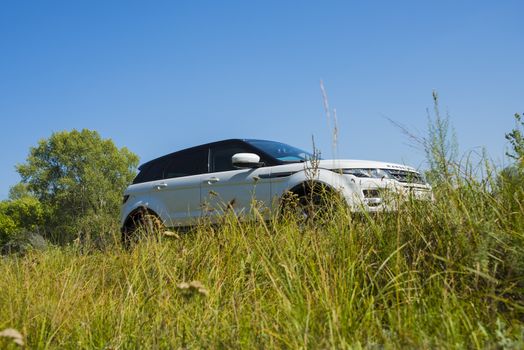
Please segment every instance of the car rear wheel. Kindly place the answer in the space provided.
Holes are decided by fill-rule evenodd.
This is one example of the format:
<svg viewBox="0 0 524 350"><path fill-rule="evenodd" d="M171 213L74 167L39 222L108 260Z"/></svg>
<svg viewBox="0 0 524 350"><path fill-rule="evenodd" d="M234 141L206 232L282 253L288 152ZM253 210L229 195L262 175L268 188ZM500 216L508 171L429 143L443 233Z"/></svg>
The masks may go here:
<svg viewBox="0 0 524 350"><path fill-rule="evenodd" d="M161 233L165 231L165 226L159 217L155 214L145 209L141 209L129 217L125 225L122 230L122 243L125 248L129 248L145 237L159 237Z"/></svg>

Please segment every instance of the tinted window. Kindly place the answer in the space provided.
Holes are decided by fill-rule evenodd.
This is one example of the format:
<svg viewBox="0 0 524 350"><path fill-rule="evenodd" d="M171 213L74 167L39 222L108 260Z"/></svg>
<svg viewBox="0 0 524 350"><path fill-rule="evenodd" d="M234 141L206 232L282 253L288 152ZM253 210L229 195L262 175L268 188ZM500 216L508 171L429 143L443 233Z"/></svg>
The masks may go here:
<svg viewBox="0 0 524 350"><path fill-rule="evenodd" d="M205 149L194 150L178 153L170 157L170 163L164 171L164 178L172 178L195 175L209 172L208 171L208 148L203 148Z"/></svg>
<svg viewBox="0 0 524 350"><path fill-rule="evenodd" d="M313 155L308 152L286 144L278 142L273 141L259 140L248 140L247 142L253 146L261 150L280 161L285 162L300 162L309 160L313 158Z"/></svg>
<svg viewBox="0 0 524 350"><path fill-rule="evenodd" d="M253 153L253 151L247 147L237 144L229 144L231 145L216 146L212 151L212 159L213 171L216 172L234 170L238 170L238 168L234 167L231 159L234 154L239 153Z"/></svg>
<svg viewBox="0 0 524 350"><path fill-rule="evenodd" d="M163 172L167 162L167 159L163 158L151 163L146 167L142 169L133 182L134 184L139 183L151 181L159 180L163 178Z"/></svg>

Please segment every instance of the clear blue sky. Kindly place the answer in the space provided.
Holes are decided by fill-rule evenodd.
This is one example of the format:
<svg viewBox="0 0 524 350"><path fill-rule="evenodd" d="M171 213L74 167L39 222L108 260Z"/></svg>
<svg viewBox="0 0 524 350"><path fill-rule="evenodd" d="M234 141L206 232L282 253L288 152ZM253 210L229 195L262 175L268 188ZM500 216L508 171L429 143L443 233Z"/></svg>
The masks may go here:
<svg viewBox="0 0 524 350"><path fill-rule="evenodd" d="M504 134L514 126L512 115L524 110L524 1L203 1L0 1L0 199L6 197L10 186L19 181L14 165L25 160L29 148L55 131L90 128L139 154L142 162L175 150L210 141L233 137L274 139L310 149L312 133L325 158L331 156L330 134L322 108L319 80L323 78L332 107L336 107L339 121L339 156L349 158L387 160L424 167L424 155L408 146L404 135L387 121L388 117L422 133L426 126L426 109L432 105L431 94L433 88L440 93L442 109L449 111L463 153L485 146L493 159L502 164L506 145Z"/></svg>

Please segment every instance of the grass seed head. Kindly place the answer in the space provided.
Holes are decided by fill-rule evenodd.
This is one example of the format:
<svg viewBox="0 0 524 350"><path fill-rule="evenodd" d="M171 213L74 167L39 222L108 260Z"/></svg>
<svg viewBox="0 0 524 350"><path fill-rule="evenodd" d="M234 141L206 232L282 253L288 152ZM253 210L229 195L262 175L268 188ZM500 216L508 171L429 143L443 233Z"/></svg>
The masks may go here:
<svg viewBox="0 0 524 350"><path fill-rule="evenodd" d="M178 284L177 287L181 292L183 295L189 297L198 294L205 296L209 296L209 292L205 287L200 281L193 281L191 282L183 282Z"/></svg>
<svg viewBox="0 0 524 350"><path fill-rule="evenodd" d="M9 338L15 343L20 346L24 346L24 344L23 337L21 333L15 329L11 328L7 328L0 332L0 337Z"/></svg>

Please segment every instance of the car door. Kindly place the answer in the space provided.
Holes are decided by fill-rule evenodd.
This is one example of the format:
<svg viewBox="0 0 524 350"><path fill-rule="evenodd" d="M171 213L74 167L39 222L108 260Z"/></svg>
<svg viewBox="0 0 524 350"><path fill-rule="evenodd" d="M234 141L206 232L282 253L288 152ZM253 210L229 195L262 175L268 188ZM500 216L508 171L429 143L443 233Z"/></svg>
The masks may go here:
<svg viewBox="0 0 524 350"><path fill-rule="evenodd" d="M249 168L239 169L234 167L231 160L232 156L237 153L255 153L252 148L240 142L213 145L210 150L210 172L204 177L201 188L201 192L203 215L208 217L213 221L217 221L219 217L228 211L233 210L237 215L244 217L254 213L252 210L255 204L260 209L263 216L268 216L271 203L271 187L270 180L268 175L270 171L270 167Z"/></svg>
<svg viewBox="0 0 524 350"><path fill-rule="evenodd" d="M200 188L204 177L208 171L208 148L199 148L197 149L184 151L173 154L168 161L163 173L163 180L154 183L155 196L162 202L166 212L164 213L159 213L165 221L166 226L188 226L194 224L202 214L201 207Z"/></svg>

